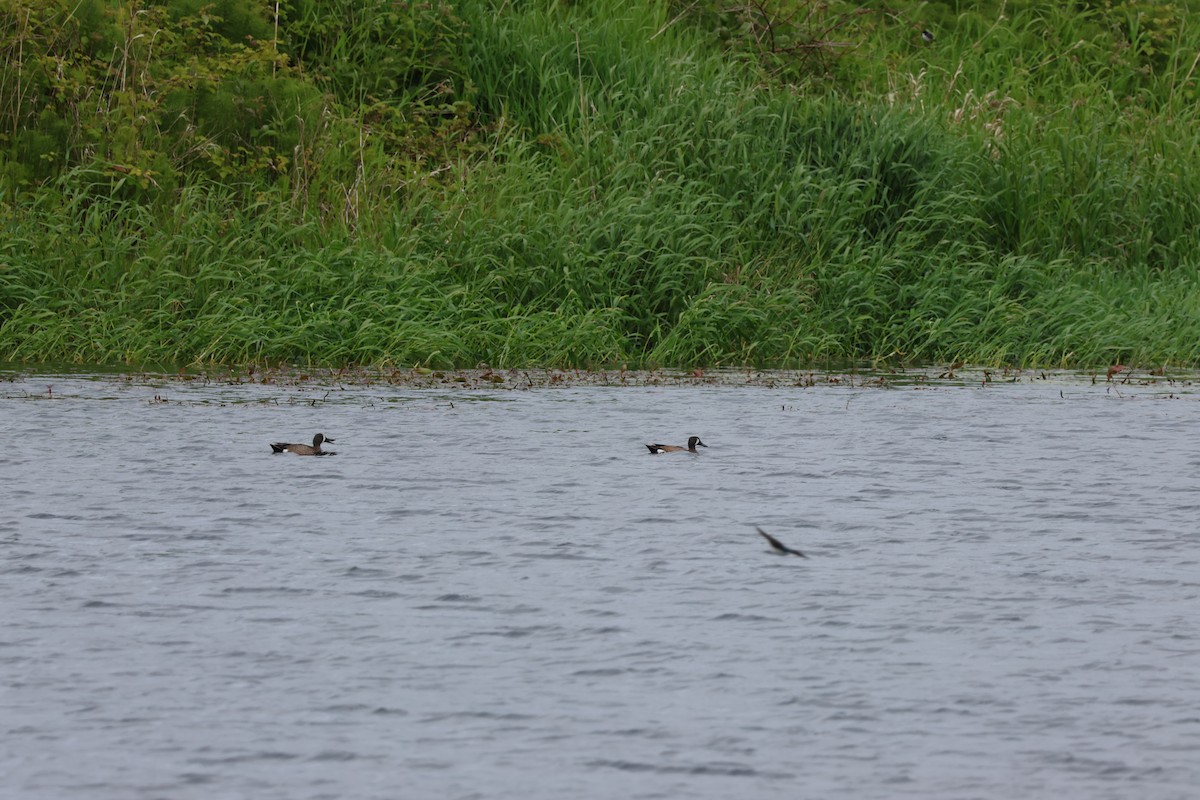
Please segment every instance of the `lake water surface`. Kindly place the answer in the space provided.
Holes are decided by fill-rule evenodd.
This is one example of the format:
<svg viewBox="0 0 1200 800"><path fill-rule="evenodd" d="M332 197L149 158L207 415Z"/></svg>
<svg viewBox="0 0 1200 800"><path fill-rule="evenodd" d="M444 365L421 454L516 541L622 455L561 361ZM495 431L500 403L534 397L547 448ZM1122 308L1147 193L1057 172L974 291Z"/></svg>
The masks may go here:
<svg viewBox="0 0 1200 800"><path fill-rule="evenodd" d="M4 796L28 800L162 798L535 798L1194 798L1200 784L1200 399L1188 384L1109 385L1072 379L1001 384L785 387L733 386L468 390L320 383L290 386L11 373L0 384L4 455L0 465L0 780ZM318 430L336 439L333 459L270 454L270 441L308 442ZM649 455L643 442L683 443L693 433L711 446L699 454ZM807 552L809 560L769 553L754 524Z"/></svg>

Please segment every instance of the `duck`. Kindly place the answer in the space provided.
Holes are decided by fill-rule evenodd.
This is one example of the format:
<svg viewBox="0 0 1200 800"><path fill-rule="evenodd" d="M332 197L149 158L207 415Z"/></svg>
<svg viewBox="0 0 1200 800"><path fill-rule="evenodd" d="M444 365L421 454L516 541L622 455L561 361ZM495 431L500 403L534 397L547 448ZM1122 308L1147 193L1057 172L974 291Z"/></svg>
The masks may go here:
<svg viewBox="0 0 1200 800"><path fill-rule="evenodd" d="M272 453L290 452L297 455L308 456L315 456L336 455L336 452L322 450L322 442L334 442L334 439L325 437L323 433L318 433L314 436L312 445L291 443L271 443Z"/></svg>
<svg viewBox="0 0 1200 800"><path fill-rule="evenodd" d="M697 445L707 447L698 436L690 436L687 447L673 445L653 444L645 444L651 454L657 454L673 452L685 452L698 453L696 449Z"/></svg>

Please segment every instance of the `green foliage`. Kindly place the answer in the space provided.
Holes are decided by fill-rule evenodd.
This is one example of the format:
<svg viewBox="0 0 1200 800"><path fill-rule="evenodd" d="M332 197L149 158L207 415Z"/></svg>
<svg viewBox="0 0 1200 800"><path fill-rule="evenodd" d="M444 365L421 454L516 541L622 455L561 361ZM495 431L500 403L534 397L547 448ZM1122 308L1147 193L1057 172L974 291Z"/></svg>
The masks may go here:
<svg viewBox="0 0 1200 800"><path fill-rule="evenodd" d="M171 20L180 27L185 29L194 27L206 34L206 38L215 43L229 42L239 44L251 45L256 41L267 41L273 38L272 20L268 19L269 7L266 3L255 3L244 0L158 0L157 4L165 6Z"/></svg>
<svg viewBox="0 0 1200 800"><path fill-rule="evenodd" d="M24 168L10 173L40 182L82 166L109 174L109 190L136 194L169 188L188 174L232 178L234 167L248 172L279 172L294 144L296 123L317 96L282 69L269 40L255 40L252 34L270 32L264 21L229 2L214 5L86 2L73 5L47 0L0 12L2 81L16 89L16 99L0 111L0 127L7 132L7 160ZM228 23L216 14L218 6L233 14L237 24Z"/></svg>
<svg viewBox="0 0 1200 800"><path fill-rule="evenodd" d="M889 8L868 8L859 3L823 0L754 0L747 2L730 3L719 0L671 0L672 18L683 20L712 37L728 52L740 58L752 59L768 74L781 81L796 85L817 84L829 89L851 78L862 65L861 45L879 28L901 33L901 41L910 45L921 42L921 29L901 25L902 15Z"/></svg>
<svg viewBox="0 0 1200 800"><path fill-rule="evenodd" d="M379 101L422 101L440 104L462 87L464 76L455 58L455 45L462 34L461 24L449 2L394 2L390 0L293 0L283 6L286 49L307 71L311 71L348 107L368 106Z"/></svg>
<svg viewBox="0 0 1200 800"><path fill-rule="evenodd" d="M859 358L1058 366L1130 361L1200 364L1200 153L1197 87L1200 32L1185 5L1161 3L894 3L884 7L782 0L746 4L468 0L453 2L133 2L0 0L0 359L155 362L272 361L450 366L797 365Z"/></svg>
<svg viewBox="0 0 1200 800"><path fill-rule="evenodd" d="M120 3L101 0L5 0L0 5L0 121L0 185L19 192L81 167L107 173L111 190L148 201L167 201L162 195L179 185L208 179L300 188L292 196L321 207L307 192L313 183L343 192L369 168L388 192L409 179L410 165L466 144L475 135L460 100L470 92L454 63L459 29L449 6L394 2L267 3L262 0L128 0ZM360 157L317 173L319 153L354 149Z"/></svg>

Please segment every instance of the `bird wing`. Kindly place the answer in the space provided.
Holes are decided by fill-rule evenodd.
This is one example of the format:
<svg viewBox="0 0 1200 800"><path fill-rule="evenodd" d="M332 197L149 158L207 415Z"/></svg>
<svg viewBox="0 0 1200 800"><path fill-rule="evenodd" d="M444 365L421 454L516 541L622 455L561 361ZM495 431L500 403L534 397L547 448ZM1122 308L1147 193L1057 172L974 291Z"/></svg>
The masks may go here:
<svg viewBox="0 0 1200 800"><path fill-rule="evenodd" d="M781 551L786 551L787 548L778 540L756 525L756 529L761 536L765 538L774 549Z"/></svg>

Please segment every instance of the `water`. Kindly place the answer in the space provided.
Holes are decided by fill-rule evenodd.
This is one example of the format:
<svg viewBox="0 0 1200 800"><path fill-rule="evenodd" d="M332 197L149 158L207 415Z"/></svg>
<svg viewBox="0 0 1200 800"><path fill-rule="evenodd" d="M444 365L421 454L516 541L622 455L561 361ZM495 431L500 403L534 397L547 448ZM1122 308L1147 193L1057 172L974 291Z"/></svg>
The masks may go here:
<svg viewBox="0 0 1200 800"><path fill-rule="evenodd" d="M7 796L25 798L797 798L1190 798L1200 784L1200 459L1196 445L1197 396L1189 386L1111 387L1074 382L883 388L572 388L521 392L355 386L258 386L11 375L0 387L5 456L0 465L0 731L0 768ZM317 430L335 438L336 458L272 456L269 441L309 441ZM649 456L642 442L681 443L694 433L711 446L699 455ZM810 554L810 560L769 554L753 523Z"/></svg>

